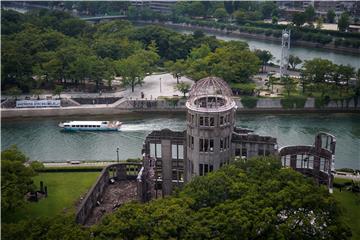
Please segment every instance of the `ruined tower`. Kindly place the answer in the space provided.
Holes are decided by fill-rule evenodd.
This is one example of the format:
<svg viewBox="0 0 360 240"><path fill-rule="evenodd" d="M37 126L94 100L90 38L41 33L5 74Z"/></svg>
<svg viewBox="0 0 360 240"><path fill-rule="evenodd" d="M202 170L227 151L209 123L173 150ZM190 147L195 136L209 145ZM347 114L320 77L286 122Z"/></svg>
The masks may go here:
<svg viewBox="0 0 360 240"><path fill-rule="evenodd" d="M204 175L221 167L223 164L228 163L231 158L231 140L235 122L235 117L236 105L232 97L232 91L225 81L216 77L208 77L198 81L191 89L189 94L189 98L186 103L187 113L187 123L186 140L187 144L186 175L185 173L186 180L190 180L193 176Z"/></svg>

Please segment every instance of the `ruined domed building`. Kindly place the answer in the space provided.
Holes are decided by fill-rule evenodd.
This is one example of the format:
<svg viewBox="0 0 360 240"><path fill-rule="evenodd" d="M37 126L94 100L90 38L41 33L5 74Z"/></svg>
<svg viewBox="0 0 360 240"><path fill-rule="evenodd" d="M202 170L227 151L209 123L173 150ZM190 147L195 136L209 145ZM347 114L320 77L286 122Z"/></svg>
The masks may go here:
<svg viewBox="0 0 360 240"><path fill-rule="evenodd" d="M282 146L278 151L276 138L254 134L251 130L238 128L235 125L236 110L237 106L232 96L232 92L228 85L221 78L209 77L199 81L192 87L186 105L187 112L186 125L186 131L173 131L166 129L151 132L146 138L143 147L143 163L120 163L112 164L103 169L99 177L78 208L76 215L76 223L88 224L97 219L97 222L103 214L114 210L114 205L111 199L115 196L114 191L118 191L117 204L119 204L119 199L124 202L136 199L141 202L146 202L154 198L170 195L175 187L180 187L196 176L201 176L218 169L238 157L245 159L255 156L277 155L283 167L290 167L303 174L313 178L316 183L327 185L328 189L332 192L336 139L333 135L321 132L317 134L313 145Z"/></svg>
<svg viewBox="0 0 360 240"><path fill-rule="evenodd" d="M225 81L216 77L209 77L200 80L191 88L188 99L186 103L187 113L187 129L182 132L175 132L168 129L151 132L146 138L143 151L145 155L152 157L156 160L156 186L163 195L171 194L173 187L181 185L185 182L189 181L195 176L201 176L220 168L222 165L227 164L236 157L240 157L247 158L259 155L263 156L277 153L277 142L275 138L268 136L262 136L255 134L250 130L235 128L236 104L232 97L232 91Z"/></svg>

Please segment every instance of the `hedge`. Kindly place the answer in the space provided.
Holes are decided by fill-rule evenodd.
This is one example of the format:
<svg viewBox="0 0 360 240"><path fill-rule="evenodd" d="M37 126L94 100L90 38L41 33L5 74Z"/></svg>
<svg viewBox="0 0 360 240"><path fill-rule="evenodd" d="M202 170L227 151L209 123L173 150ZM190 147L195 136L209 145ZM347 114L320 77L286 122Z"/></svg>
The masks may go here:
<svg viewBox="0 0 360 240"><path fill-rule="evenodd" d="M328 104L330 101L330 97L326 96L324 97L316 97L315 100L315 107L317 108L321 108Z"/></svg>
<svg viewBox="0 0 360 240"><path fill-rule="evenodd" d="M69 166L65 167L46 167L41 169L35 170L38 172L100 172L105 167L103 166Z"/></svg>
<svg viewBox="0 0 360 240"><path fill-rule="evenodd" d="M254 83L230 83L230 87L232 88L233 92L234 92L239 95L240 94L248 95L252 95L256 87L256 84Z"/></svg>
<svg viewBox="0 0 360 240"><path fill-rule="evenodd" d="M307 99L306 97L298 96L289 96L291 97L286 97L281 99L281 103L282 107L286 109L299 108L304 108Z"/></svg>
<svg viewBox="0 0 360 240"><path fill-rule="evenodd" d="M254 108L256 107L258 99L257 97L246 96L241 98L241 102L245 108L250 108L248 109Z"/></svg>

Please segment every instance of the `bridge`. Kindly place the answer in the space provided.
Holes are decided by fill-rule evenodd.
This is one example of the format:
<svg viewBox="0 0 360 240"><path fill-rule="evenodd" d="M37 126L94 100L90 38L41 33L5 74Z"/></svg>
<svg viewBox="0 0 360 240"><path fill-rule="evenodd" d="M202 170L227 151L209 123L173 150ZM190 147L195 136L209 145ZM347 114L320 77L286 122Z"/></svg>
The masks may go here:
<svg viewBox="0 0 360 240"><path fill-rule="evenodd" d="M93 22L99 22L103 20L107 20L122 19L127 18L127 16L125 15L105 15L103 16L99 16L83 17L79 17L83 20Z"/></svg>

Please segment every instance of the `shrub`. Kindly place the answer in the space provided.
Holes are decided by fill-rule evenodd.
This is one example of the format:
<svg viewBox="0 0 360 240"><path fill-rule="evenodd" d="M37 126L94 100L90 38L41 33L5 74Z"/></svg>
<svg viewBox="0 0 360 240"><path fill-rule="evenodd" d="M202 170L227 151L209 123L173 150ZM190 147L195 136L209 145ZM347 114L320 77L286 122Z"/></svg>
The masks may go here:
<svg viewBox="0 0 360 240"><path fill-rule="evenodd" d="M230 85L233 91L237 93L237 95L241 95L242 94L247 95L251 95L253 94L256 87L256 84L254 83L231 83Z"/></svg>
<svg viewBox="0 0 360 240"><path fill-rule="evenodd" d="M342 39L338 38L336 40L335 38L334 44L336 47L342 45Z"/></svg>
<svg viewBox="0 0 360 240"><path fill-rule="evenodd" d="M317 108L321 108L328 104L330 102L330 98L327 96L323 97L316 97L315 100L315 107Z"/></svg>
<svg viewBox="0 0 360 240"><path fill-rule="evenodd" d="M44 169L44 164L41 162L37 161L33 161L30 163L30 167L35 171L42 171L40 170Z"/></svg>
<svg viewBox="0 0 360 240"><path fill-rule="evenodd" d="M283 107L283 108L287 109L298 108L304 108L305 104L307 98L306 97L298 96L291 96L289 97L283 98L281 99L281 103Z"/></svg>
<svg viewBox="0 0 360 240"><path fill-rule="evenodd" d="M270 29L267 29L265 32L266 37L267 36L271 36L273 33L274 32Z"/></svg>
<svg viewBox="0 0 360 240"><path fill-rule="evenodd" d="M241 98L241 102L245 108L250 108L248 109L254 108L256 107L258 99L257 97L253 97L247 96L248 97L243 97Z"/></svg>

